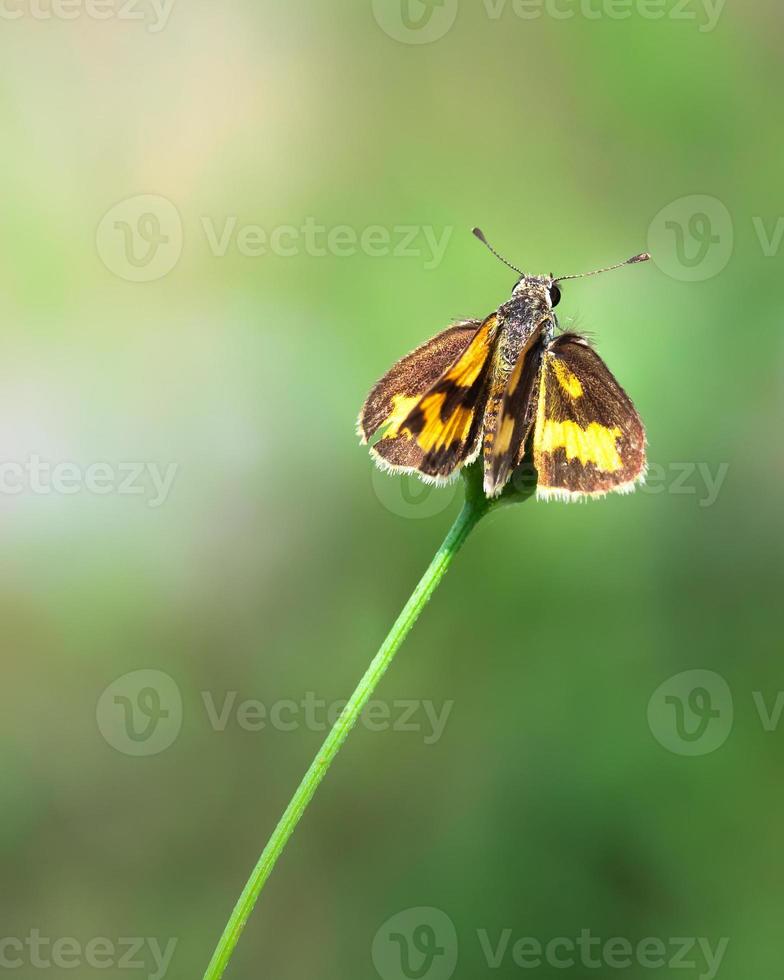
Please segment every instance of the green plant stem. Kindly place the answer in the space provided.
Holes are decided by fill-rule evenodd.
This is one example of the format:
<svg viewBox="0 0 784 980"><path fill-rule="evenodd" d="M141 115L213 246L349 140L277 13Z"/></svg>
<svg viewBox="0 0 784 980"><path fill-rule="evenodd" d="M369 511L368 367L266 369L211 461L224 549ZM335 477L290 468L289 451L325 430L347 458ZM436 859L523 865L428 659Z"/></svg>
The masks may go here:
<svg viewBox="0 0 784 980"><path fill-rule="evenodd" d="M325 774L405 638L471 531L491 506L479 492L473 494L467 486L466 500L461 511L423 576L420 580L342 712L329 733L274 830L233 911L204 975L204 980L218 980L222 977L253 908L274 866Z"/></svg>

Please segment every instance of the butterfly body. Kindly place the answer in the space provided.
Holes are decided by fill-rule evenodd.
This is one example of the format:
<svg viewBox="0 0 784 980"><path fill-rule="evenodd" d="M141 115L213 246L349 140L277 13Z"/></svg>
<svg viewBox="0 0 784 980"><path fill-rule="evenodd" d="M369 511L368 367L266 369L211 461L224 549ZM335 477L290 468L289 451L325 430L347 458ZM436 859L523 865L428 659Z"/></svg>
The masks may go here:
<svg viewBox="0 0 784 980"><path fill-rule="evenodd" d="M645 476L645 431L631 401L585 338L573 333L557 334L558 323L553 308L560 301L560 289L554 277L521 275L509 300L482 321L463 321L437 335L397 363L372 389L359 416L359 434L364 442L382 433L370 450L378 465L390 471L414 473L428 482L445 483L482 452L485 495L493 497L502 491L530 448L536 470L538 497L572 500L630 490Z"/></svg>
<svg viewBox="0 0 784 980"><path fill-rule="evenodd" d="M520 353L534 333L542 330L548 325L552 331L555 322L552 304L548 288L549 280L538 277L524 277L514 288L511 299L500 306L497 312L503 326L500 345L503 356L511 371L516 363Z"/></svg>

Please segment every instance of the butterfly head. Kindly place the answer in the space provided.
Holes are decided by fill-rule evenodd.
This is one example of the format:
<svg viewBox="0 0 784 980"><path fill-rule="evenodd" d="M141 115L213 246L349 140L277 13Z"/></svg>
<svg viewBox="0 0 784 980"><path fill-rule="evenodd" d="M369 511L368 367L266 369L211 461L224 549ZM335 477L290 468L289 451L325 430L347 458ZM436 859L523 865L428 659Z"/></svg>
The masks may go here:
<svg viewBox="0 0 784 980"><path fill-rule="evenodd" d="M627 265L648 261L651 257L648 253L640 253L618 264L584 274L555 277L551 275L540 277L526 275L502 256L490 245L482 231L478 228L474 228L473 233L496 257L520 276L512 292L512 299L521 297L527 300L531 305L545 310L554 308L559 302L562 295L558 283L568 279L581 278L612 270Z"/></svg>
<svg viewBox="0 0 784 980"><path fill-rule="evenodd" d="M522 275L514 287L512 293L512 299L520 297L526 299L532 307L547 310L554 308L560 300L561 296L560 288L552 276L528 276Z"/></svg>

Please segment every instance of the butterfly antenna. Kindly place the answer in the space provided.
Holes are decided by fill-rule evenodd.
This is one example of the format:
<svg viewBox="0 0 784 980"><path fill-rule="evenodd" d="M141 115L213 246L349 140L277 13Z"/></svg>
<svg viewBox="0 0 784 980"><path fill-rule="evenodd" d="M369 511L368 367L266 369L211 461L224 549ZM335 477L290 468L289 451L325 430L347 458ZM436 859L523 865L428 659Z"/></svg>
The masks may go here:
<svg viewBox="0 0 784 980"><path fill-rule="evenodd" d="M489 243L481 229L477 227L474 227L471 232L487 247L489 251L508 267L517 273L521 276L525 275L524 273L513 265L496 251Z"/></svg>
<svg viewBox="0 0 784 980"><path fill-rule="evenodd" d="M558 282L591 276L617 269L627 265L645 262L651 259L650 254L646 252L633 256L625 261L612 266L597 270L588 273L558 277L553 281Z"/></svg>

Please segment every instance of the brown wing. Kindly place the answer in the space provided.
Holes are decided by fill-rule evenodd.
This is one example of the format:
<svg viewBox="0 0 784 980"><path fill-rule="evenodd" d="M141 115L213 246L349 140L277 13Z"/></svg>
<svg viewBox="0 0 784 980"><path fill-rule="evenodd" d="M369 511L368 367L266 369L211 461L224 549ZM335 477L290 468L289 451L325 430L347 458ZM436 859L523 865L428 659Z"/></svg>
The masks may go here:
<svg viewBox="0 0 784 980"><path fill-rule="evenodd" d="M645 474L645 435L643 425L631 401L601 359L584 338L574 334L564 334L549 345L542 358L533 442L534 464L537 471L537 495L545 498L576 499L592 496L601 496L611 491L630 492Z"/></svg>
<svg viewBox="0 0 784 980"><path fill-rule="evenodd" d="M486 427L484 447L484 489L487 496L494 496L500 493L508 481L515 467L522 461L527 436L533 423L536 403L535 392L540 369L543 347L541 340L537 337L532 344L521 352L504 389L500 395L500 407L491 419L489 408L485 421Z"/></svg>
<svg viewBox="0 0 784 980"><path fill-rule="evenodd" d="M422 395L426 393L465 350L481 323L478 319L456 323L427 341L397 362L372 388L361 410L358 422L358 433L363 443L368 441L382 425L390 423L396 415L400 415L408 399L409 410Z"/></svg>
<svg viewBox="0 0 784 980"><path fill-rule="evenodd" d="M428 481L443 482L477 454L481 435L484 410L498 326L497 316L493 314L476 329L469 343L454 361L420 397L400 393L391 396L392 409L384 420L386 427L381 439L371 448L371 453L382 468L400 472L415 472Z"/></svg>

